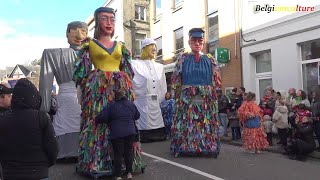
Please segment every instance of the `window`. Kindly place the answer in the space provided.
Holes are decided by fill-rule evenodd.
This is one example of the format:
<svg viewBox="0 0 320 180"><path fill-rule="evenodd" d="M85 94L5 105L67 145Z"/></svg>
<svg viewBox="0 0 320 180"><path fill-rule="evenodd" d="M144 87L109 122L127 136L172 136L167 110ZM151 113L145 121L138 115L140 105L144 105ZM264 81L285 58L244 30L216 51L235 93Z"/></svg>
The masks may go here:
<svg viewBox="0 0 320 180"><path fill-rule="evenodd" d="M155 15L157 17L161 15L162 13L161 4L161 0L156 0L156 4Z"/></svg>
<svg viewBox="0 0 320 180"><path fill-rule="evenodd" d="M316 40L315 40L301 44L302 65L302 69L303 89L306 93L311 93L309 92L314 91L320 88L320 39Z"/></svg>
<svg viewBox="0 0 320 180"><path fill-rule="evenodd" d="M272 78L264 78L266 79L262 78L260 78L258 79L259 89L259 98L260 96L259 100L260 99L265 95L265 91L268 86L271 86L272 88Z"/></svg>
<svg viewBox="0 0 320 180"><path fill-rule="evenodd" d="M142 41L147 37L145 36L147 35L143 34L136 33L135 36L135 48L134 46L135 50L135 56L140 56L141 54L142 45Z"/></svg>
<svg viewBox="0 0 320 180"><path fill-rule="evenodd" d="M218 17L217 13L215 13L208 16L208 52L215 57L215 49L219 47L219 26Z"/></svg>
<svg viewBox="0 0 320 180"><path fill-rule="evenodd" d="M175 5L174 3L175 7L178 6L183 3L183 0L176 0L174 1Z"/></svg>
<svg viewBox="0 0 320 180"><path fill-rule="evenodd" d="M217 7L218 3L218 0L207 0L207 13L210 14L218 11L218 5Z"/></svg>
<svg viewBox="0 0 320 180"><path fill-rule="evenodd" d="M174 31L175 35L176 44L175 45L175 50L177 53L184 48L183 39L183 27L180 28Z"/></svg>
<svg viewBox="0 0 320 180"><path fill-rule="evenodd" d="M175 0L174 3L173 12L174 12L182 8L183 4L183 0Z"/></svg>
<svg viewBox="0 0 320 180"><path fill-rule="evenodd" d="M135 8L135 19L146 21L146 9L145 7L136 5Z"/></svg>
<svg viewBox="0 0 320 180"><path fill-rule="evenodd" d="M157 48L157 60L161 60L162 58L162 37L158 37L160 38L155 39Z"/></svg>
<svg viewBox="0 0 320 180"><path fill-rule="evenodd" d="M256 98L258 103L265 94L265 90L267 86L272 86L272 76L271 57L271 50L267 50L265 51L253 54L253 57L255 61L256 67L256 85L257 93L256 91L257 98Z"/></svg>
<svg viewBox="0 0 320 180"><path fill-rule="evenodd" d="M218 15L213 14L213 15L208 16L208 41L211 42L218 41L219 39L219 30Z"/></svg>
<svg viewBox="0 0 320 180"><path fill-rule="evenodd" d="M320 58L320 39L318 40L312 41L307 43L301 44L301 49L302 59L303 61L307 60Z"/></svg>
<svg viewBox="0 0 320 180"><path fill-rule="evenodd" d="M216 58L215 53L216 48L220 47L219 46L219 41L214 41L216 42L209 43L208 48L209 50L208 51L212 56Z"/></svg>
<svg viewBox="0 0 320 180"><path fill-rule="evenodd" d="M267 51L267 52L262 53L255 56L256 60L256 73L261 73L270 72L272 71L271 60L271 51Z"/></svg>

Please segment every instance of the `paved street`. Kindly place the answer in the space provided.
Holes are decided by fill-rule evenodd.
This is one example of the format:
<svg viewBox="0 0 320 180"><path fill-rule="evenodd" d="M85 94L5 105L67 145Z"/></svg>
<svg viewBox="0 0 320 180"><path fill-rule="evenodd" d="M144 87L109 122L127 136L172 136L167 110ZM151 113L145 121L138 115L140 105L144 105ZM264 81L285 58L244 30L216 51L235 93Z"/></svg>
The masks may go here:
<svg viewBox="0 0 320 180"><path fill-rule="evenodd" d="M145 156L144 157L147 167L144 174L135 174L134 179L139 180L206 180L213 179L218 180L222 179L229 180L295 180L318 180L319 178L320 161L309 159L305 162L293 161L282 155L268 152L264 152L261 154L250 154L245 152L239 147L230 145L222 144L222 148L220 156L216 159L204 157L183 157L175 158L168 152L169 142L167 141L165 142L160 142L143 144L143 152L157 157L153 158ZM58 164L50 169L49 180L85 180L90 178L84 177L77 174L75 172L74 164ZM113 178L104 178L108 180ZM177 163L179 164L172 165L172 164ZM167 162L163 161L170 160Z"/></svg>

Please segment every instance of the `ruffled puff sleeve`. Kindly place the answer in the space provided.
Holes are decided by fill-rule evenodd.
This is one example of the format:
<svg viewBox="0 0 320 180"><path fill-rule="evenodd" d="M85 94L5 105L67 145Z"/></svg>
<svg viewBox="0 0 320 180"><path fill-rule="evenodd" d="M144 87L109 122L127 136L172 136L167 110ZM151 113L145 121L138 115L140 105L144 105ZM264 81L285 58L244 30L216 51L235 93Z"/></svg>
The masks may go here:
<svg viewBox="0 0 320 180"><path fill-rule="evenodd" d="M245 122L247 119L258 116L260 117L260 120L262 120L263 111L260 108L255 102L251 102L245 101L240 107L238 110L238 116L241 122Z"/></svg>
<svg viewBox="0 0 320 180"><path fill-rule="evenodd" d="M207 54L208 58L211 60L212 66L212 83L215 88L221 88L222 83L221 82L221 76L220 69L216 60L211 54Z"/></svg>
<svg viewBox="0 0 320 180"><path fill-rule="evenodd" d="M77 59L74 65L73 80L76 84L76 86L80 84L81 84L82 81L92 69L92 63L90 59L89 52L89 41L92 39L89 37L87 37L82 43L81 47L77 54Z"/></svg>
<svg viewBox="0 0 320 180"><path fill-rule="evenodd" d="M131 52L126 48L125 44L121 42L122 44L121 49L122 47L122 57L119 68L120 70L121 71L127 73L131 80L134 76L134 72L131 64Z"/></svg>

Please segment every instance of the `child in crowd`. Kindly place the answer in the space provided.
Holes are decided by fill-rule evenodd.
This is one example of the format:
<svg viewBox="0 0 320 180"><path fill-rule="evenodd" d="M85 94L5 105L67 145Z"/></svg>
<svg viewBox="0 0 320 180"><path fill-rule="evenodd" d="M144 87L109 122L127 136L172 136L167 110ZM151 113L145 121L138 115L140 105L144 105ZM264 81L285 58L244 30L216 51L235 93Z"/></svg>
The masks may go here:
<svg viewBox="0 0 320 180"><path fill-rule="evenodd" d="M121 180L122 158L124 158L126 167L127 179L132 179L132 169L134 152L133 149L133 145L137 131L135 121L140 118L140 114L137 108L134 103L128 100L124 90L120 89L115 92L115 102L111 103L107 108L103 109L99 115L95 117L96 124L105 123L109 124L110 130L110 139L112 144L114 155L115 175L117 180Z"/></svg>
<svg viewBox="0 0 320 180"><path fill-rule="evenodd" d="M239 118L237 116L237 111L235 110L230 110L228 113L228 117L231 129L232 129L232 140L237 140L241 139L241 135L240 128Z"/></svg>
<svg viewBox="0 0 320 180"><path fill-rule="evenodd" d="M263 124L265 132L267 135L267 140L270 146L274 145L273 144L272 139L272 130L273 122L271 120L271 116L267 115L264 115L263 118Z"/></svg>
<svg viewBox="0 0 320 180"><path fill-rule="evenodd" d="M305 104L298 104L300 105L296 106L296 114L297 116L295 120L297 121L294 123L298 124L302 123L304 117L310 118L311 116L311 112L310 112Z"/></svg>

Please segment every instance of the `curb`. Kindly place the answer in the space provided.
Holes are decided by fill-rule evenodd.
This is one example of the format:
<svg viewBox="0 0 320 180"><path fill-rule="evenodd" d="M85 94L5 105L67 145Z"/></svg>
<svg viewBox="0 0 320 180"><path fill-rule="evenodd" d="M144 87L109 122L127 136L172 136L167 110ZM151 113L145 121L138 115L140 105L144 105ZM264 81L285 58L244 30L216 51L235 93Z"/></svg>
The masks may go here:
<svg viewBox="0 0 320 180"><path fill-rule="evenodd" d="M239 142L229 141L221 140L221 142L227 144L241 147L242 145L243 144ZM285 154L285 151L284 150L280 150L268 148L262 151L265 151L275 153L281 154Z"/></svg>
<svg viewBox="0 0 320 180"><path fill-rule="evenodd" d="M241 142L237 142L233 141L229 138L221 137L220 140L222 143L232 145L241 147L242 145L242 143ZM275 153L281 154L285 154L285 151L283 150L275 149L268 147L270 148L265 149L264 151ZM307 158L311 158L315 159L320 160L320 152L316 151L313 152L307 156L309 157Z"/></svg>

